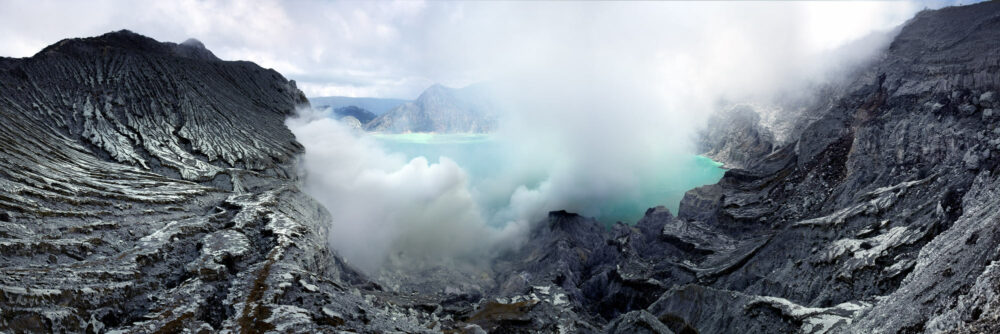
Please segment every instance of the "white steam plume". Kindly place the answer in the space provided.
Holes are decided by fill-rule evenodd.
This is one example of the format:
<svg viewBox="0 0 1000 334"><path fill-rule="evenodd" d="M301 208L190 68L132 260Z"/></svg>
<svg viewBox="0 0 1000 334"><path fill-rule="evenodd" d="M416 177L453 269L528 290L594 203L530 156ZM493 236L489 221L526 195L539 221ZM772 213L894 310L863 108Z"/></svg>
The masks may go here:
<svg viewBox="0 0 1000 334"><path fill-rule="evenodd" d="M432 13L450 12L446 20L428 22L422 42L429 46L416 59L428 59L429 66L455 66L449 72L491 82L491 91L503 112L496 139L508 147L509 164L503 167L510 177L498 177L485 189L473 189L464 170L448 158L435 163L419 158L407 161L330 119L307 113L287 123L306 148L304 189L322 202L333 214L332 245L349 260L370 271L379 267L389 255L406 254L428 260L485 255L494 246L511 245L515 236L550 210L565 209L598 216L607 203L641 197L642 187L652 177L680 169L678 158L694 154L692 138L721 99L766 101L777 93L788 94L805 83L822 82L830 74L845 70L843 59L852 59L847 65L874 55L887 39L878 39L882 43L857 43L856 48L830 53L831 48L881 29L890 29L916 10L909 3L669 3L482 3L435 5L426 10ZM483 193L505 195L505 206L494 214L482 211ZM546 175L540 183L526 183L522 176L538 172ZM816 21L827 14L839 15L841 21Z"/></svg>
<svg viewBox="0 0 1000 334"><path fill-rule="evenodd" d="M406 161L402 155L387 153L369 138L362 137L352 129L321 113L311 110L300 110L298 115L286 122L305 147L307 153L301 163L306 173L303 188L325 206L333 216L330 241L341 254L359 268L369 272L379 267L392 252L410 252L421 260L450 257L460 254L473 255L488 234L467 186L466 174L451 160L443 159L438 163L429 163L424 157Z"/></svg>

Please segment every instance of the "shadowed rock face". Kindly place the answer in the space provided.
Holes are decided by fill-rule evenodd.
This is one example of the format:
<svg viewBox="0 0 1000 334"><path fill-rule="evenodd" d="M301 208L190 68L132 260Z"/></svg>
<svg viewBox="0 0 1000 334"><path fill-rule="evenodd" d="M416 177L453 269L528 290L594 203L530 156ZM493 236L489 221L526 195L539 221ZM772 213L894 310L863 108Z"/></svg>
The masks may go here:
<svg viewBox="0 0 1000 334"><path fill-rule="evenodd" d="M404 316L388 315L349 287L363 279L327 249L327 212L295 187L294 157L303 151L283 122L299 104L308 104L299 90L279 74L247 62L228 62L217 59L198 42L161 43L125 30L93 38L64 40L27 59L0 58L0 256L0 329L13 332L202 331L310 331L337 326L410 331L426 330Z"/></svg>
<svg viewBox="0 0 1000 334"><path fill-rule="evenodd" d="M194 181L209 180L231 168L288 176L282 165L303 150L282 122L304 98L292 82L285 81L277 72L262 69L250 63L220 61L198 43L189 42L179 45L163 43L123 30L96 38L64 40L43 50L31 58L2 60L4 100L0 101L4 112L14 118L24 118L40 130L37 135L60 136L114 162L137 167L165 176ZM29 129L11 129L5 134L15 136ZM21 142L15 137L8 142Z"/></svg>
<svg viewBox="0 0 1000 334"><path fill-rule="evenodd" d="M500 256L491 268L497 286L483 295L499 297L486 310L507 317L469 318L480 327L502 331L543 331L554 328L585 332L664 332L662 325L674 332L801 332L805 333L990 332L996 329L1000 287L998 270L1000 183L1000 136L996 94L1000 80L1000 44L986 41L1000 37L1000 3L985 4L923 12L902 28L897 38L870 67L863 69L841 89L830 89L805 111L796 134L785 143L740 156L742 168L729 170L719 183L689 191L676 218L661 209L652 209L635 226L617 225L610 230L595 228L593 219L555 211L533 231L521 249ZM743 153L733 145L768 136L745 115L732 128L743 130L707 149Z"/></svg>
<svg viewBox="0 0 1000 334"><path fill-rule="evenodd" d="M401 99L381 98L370 98L364 97L360 98L348 97L332 96L330 97L313 97L309 98L311 104L315 107L327 107L335 109L354 106L371 112L376 115L381 115L398 106L410 101Z"/></svg>
<svg viewBox="0 0 1000 334"><path fill-rule="evenodd" d="M690 191L681 205L681 218L704 221L740 240L747 234L768 234L770 241L738 268L710 282L674 289L663 295L649 311L655 315L673 314L708 332L731 332L773 324L780 331L776 316L803 332L915 332L987 328L998 319L983 310L995 310L998 277L992 264L998 258L996 234L997 227L997 156L1000 151L994 95L1000 83L1000 44L986 41L1000 37L1000 3L985 4L922 12L907 24L877 62L852 82L842 96L830 96L834 103L816 106L807 112L820 117L800 125L805 129L795 141L769 155L744 162L745 169L729 171L719 183Z"/></svg>
<svg viewBox="0 0 1000 334"><path fill-rule="evenodd" d="M770 131L762 126L759 114L748 105L738 105L711 116L709 121L710 127L702 135L700 142L705 155L716 161L723 161L726 168L745 168L748 161L771 153L776 141Z"/></svg>
<svg viewBox="0 0 1000 334"><path fill-rule="evenodd" d="M337 119L342 119L348 117L352 117L356 119L361 125L366 124L372 120L377 117L374 113L359 107L355 106L348 106L334 109L333 112Z"/></svg>
<svg viewBox="0 0 1000 334"><path fill-rule="evenodd" d="M997 113L1000 59L1000 2L920 12L872 66L807 110L794 136L740 156L742 168L729 170L719 183L690 191L676 216L661 207L650 209L636 225L617 224L607 229L593 219L558 210L535 225L522 246L502 253L485 266L433 266L419 272L383 273L373 279L359 274L328 249L327 212L297 189L293 163L301 149L282 122L304 99L292 82L250 63L220 61L197 42L161 43L126 31L56 43L32 58L0 60L0 248L0 328L12 331L247 332L394 331L684 333L802 332L807 333L996 332L1000 313L1000 252L1000 117ZM752 138L767 138L764 129L745 122L752 114L733 122ZM727 139L707 148L744 154Z"/></svg>

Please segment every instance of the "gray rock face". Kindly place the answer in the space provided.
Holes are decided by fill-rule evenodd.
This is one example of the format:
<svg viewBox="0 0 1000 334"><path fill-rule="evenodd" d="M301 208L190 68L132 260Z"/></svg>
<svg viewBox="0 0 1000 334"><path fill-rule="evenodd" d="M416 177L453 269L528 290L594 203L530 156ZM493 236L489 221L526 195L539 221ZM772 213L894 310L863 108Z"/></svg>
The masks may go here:
<svg viewBox="0 0 1000 334"><path fill-rule="evenodd" d="M745 168L748 161L770 154L776 143L772 133L762 125L758 113L747 105L737 105L710 116L708 131L701 134L700 143L705 156L724 163L727 168Z"/></svg>
<svg viewBox="0 0 1000 334"><path fill-rule="evenodd" d="M644 310L633 311L621 316L611 323L606 331L607 333L618 334L632 333L641 334L671 334L675 333L653 316Z"/></svg>
<svg viewBox="0 0 1000 334"><path fill-rule="evenodd" d="M989 312L997 303L996 282L997 241L986 230L996 230L996 207L997 138L995 119L981 114L989 107L1000 76L1000 45L989 41L1000 37L1000 3L983 4L922 12L909 22L875 65L863 72L843 94L829 97L836 102L807 111L821 117L803 124L805 131L792 143L746 164L746 170L730 170L719 184L691 191L682 203L679 217L706 222L740 240L746 233L768 235L770 240L739 267L715 279L666 294L648 310L654 315L675 314L701 331L736 332L755 327L763 331L783 331L781 321L801 332L934 332L943 330L988 331L997 319Z"/></svg>
<svg viewBox="0 0 1000 334"><path fill-rule="evenodd" d="M246 62L223 62L194 40L181 44L161 43L124 30L93 38L64 40L27 59L0 59L0 219L0 330L14 332L207 332L309 331L358 328L370 330L420 332L428 329L407 315L379 305L352 286L365 280L327 249L327 212L295 187L293 158L303 150L282 122L300 104L308 103L294 84L277 73Z"/></svg>
<svg viewBox="0 0 1000 334"><path fill-rule="evenodd" d="M405 103L376 118L366 125L366 129L370 131L396 133L421 132L450 133L484 133L493 131L497 125L495 111L488 98L477 86L472 86L461 89L454 89L438 85L433 85L422 93L415 101Z"/></svg>
<svg viewBox="0 0 1000 334"><path fill-rule="evenodd" d="M10 331L191 332L576 332L723 333L768 332L837 333L997 332L1000 306L1000 224L1000 118L985 111L995 108L1000 55L1000 2L922 12L904 26L891 46L843 90L834 90L808 109L795 134L740 156L742 167L729 170L719 183L688 192L676 217L664 208L651 208L637 224L603 227L593 219L558 210L533 227L525 243L477 267L442 266L369 278L356 272L327 247L327 212L296 188L294 156L302 151L282 122L304 99L292 82L250 63L219 61L198 43L164 44L127 32L60 42L27 59L0 59L0 229L0 329ZM712 148L743 154L735 139L767 138L747 114ZM438 92L431 92L396 115L415 115L426 106L450 105ZM443 132L469 122L425 122L417 128Z"/></svg>
<svg viewBox="0 0 1000 334"><path fill-rule="evenodd" d="M995 119L981 115L990 105L1000 70L1000 44L984 42L1000 35L1000 3L985 4L923 12L903 27L897 39L870 68L864 70L842 90L832 89L804 112L798 134L757 155L742 155L743 168L730 169L718 184L689 191L676 218L661 209L652 209L635 226L617 225L606 231L591 219L564 212L554 212L532 232L522 248L500 256L489 268L497 284L483 293L488 303L471 304L469 313L494 315L487 322L481 317L465 318L485 329L501 332L534 332L570 328L577 332L662 331L661 324L671 331L725 333L762 332L832 333L989 332L997 330L1000 278L994 261L1000 260L997 219L1000 136ZM540 291L561 296L556 303L541 297ZM743 131L732 136L746 136L755 126L737 126ZM736 141L721 141L723 148Z"/></svg>

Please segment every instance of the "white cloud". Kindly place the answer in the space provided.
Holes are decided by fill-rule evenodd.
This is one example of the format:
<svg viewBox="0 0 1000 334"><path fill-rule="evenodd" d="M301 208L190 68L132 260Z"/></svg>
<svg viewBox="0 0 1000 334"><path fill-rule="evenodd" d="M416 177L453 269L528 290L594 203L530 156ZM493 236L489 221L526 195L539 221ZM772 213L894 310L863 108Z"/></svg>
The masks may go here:
<svg viewBox="0 0 1000 334"><path fill-rule="evenodd" d="M309 94L373 95L413 98L431 81L457 85L478 81L530 63L557 62L552 51L564 45L617 47L641 37L651 44L642 49L656 53L657 43L685 43L715 31L684 31L705 21L715 22L721 34L734 33L726 29L770 31L805 45L805 50L828 49L877 29L885 29L900 23L925 5L907 2L727 3L594 3L472 2L466 3L403 1L387 2L241 1L201 1L193 0L146 2L101 0L84 2L42 0L38 1L0 1L0 55L26 57L63 38L91 36L125 27L161 40L179 42L191 37L198 38L223 59L249 59L299 80ZM371 77L361 84L337 74L346 71L359 71ZM624 37L608 36L594 27L612 27ZM753 18L775 13L773 22L758 22ZM739 44L740 40L732 40L734 47L753 47ZM935 2L926 6L938 7L944 4Z"/></svg>
<svg viewBox="0 0 1000 334"><path fill-rule="evenodd" d="M800 38L811 50L828 50L863 36L874 30L888 30L910 18L923 7L914 2L892 1L862 2L857 3L843 2L820 2L801 6L804 10L803 20L804 24L804 29Z"/></svg>

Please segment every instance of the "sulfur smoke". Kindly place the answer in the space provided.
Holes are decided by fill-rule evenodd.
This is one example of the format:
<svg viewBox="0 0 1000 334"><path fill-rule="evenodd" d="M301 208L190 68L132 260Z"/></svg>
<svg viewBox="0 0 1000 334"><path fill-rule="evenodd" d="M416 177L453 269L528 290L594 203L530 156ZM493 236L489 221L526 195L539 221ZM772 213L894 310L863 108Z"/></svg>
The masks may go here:
<svg viewBox="0 0 1000 334"><path fill-rule="evenodd" d="M429 66L453 66L445 83L485 81L503 113L496 139L505 145L509 163L503 167L509 176L492 180L482 189L473 187L463 167L446 158L434 162L421 157L407 161L402 155L386 151L370 138L312 110L305 110L287 123L305 147L303 187L332 213L331 245L354 264L368 271L376 270L392 257L429 261L482 257L505 247L516 247L521 235L549 211L563 209L599 216L604 203L639 197L642 186L651 177L677 169L676 158L696 154L692 138L721 100L769 103L776 95L809 94L798 89L832 80L855 65L877 56L892 35L891 29L914 11L908 4L836 3L712 3L511 3L439 4L427 10L427 16L450 14L439 21L427 20L422 42L430 46L414 57L427 60ZM487 212L482 209L483 196L503 196L503 208ZM540 181L526 182L522 175L544 175ZM823 21L824 15L837 15L842 21Z"/></svg>

